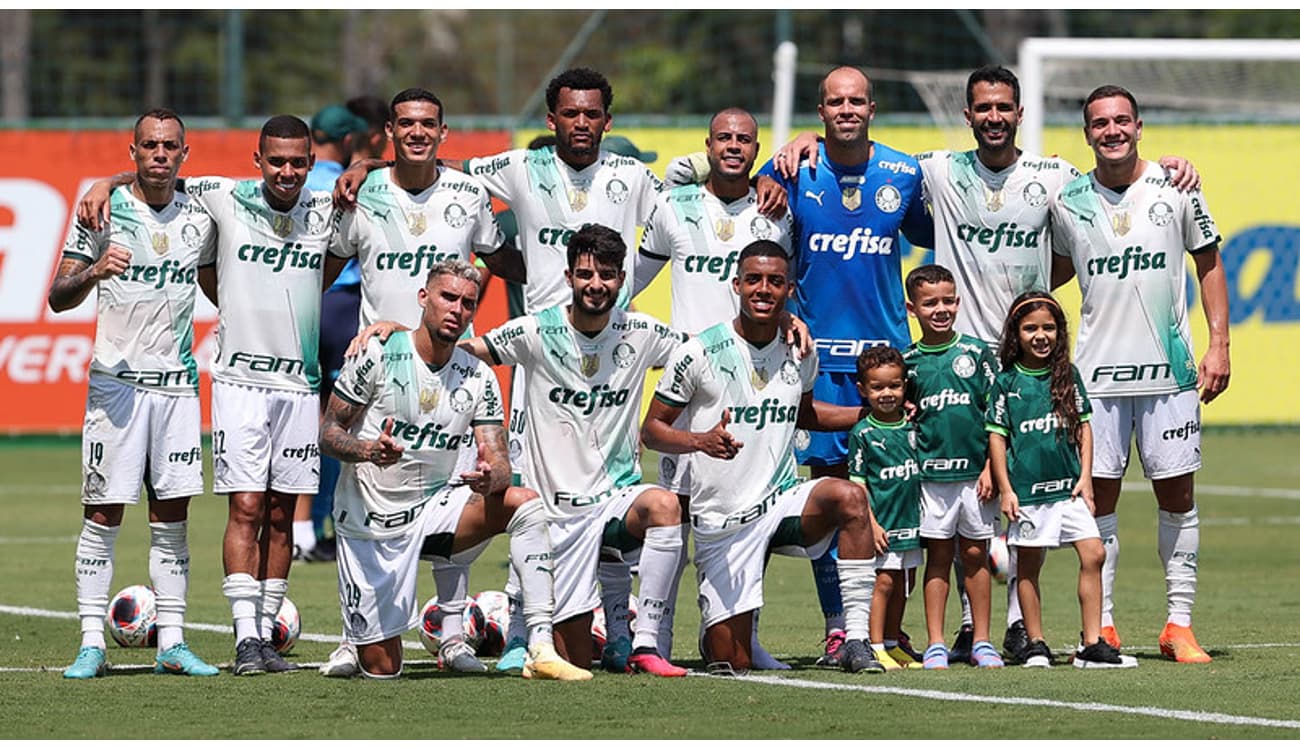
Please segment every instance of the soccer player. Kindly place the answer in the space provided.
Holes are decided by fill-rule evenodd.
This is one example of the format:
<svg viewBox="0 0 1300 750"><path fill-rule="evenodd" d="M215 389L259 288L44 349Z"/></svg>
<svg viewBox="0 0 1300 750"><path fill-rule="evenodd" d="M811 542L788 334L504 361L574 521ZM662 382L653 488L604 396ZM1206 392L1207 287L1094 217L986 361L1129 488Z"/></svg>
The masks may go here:
<svg viewBox="0 0 1300 750"><path fill-rule="evenodd" d="M1220 236L1200 191L1178 192L1159 165L1139 158L1142 125L1135 97L1124 88L1107 85L1093 91L1083 105L1084 135L1095 156L1095 170L1067 184L1052 201L1054 284L1078 274L1083 306L1075 360L1093 404L1094 463L1093 470L1097 520L1108 558L1103 574L1103 626L1111 625L1112 647L1119 645L1112 618L1114 578L1118 549L1116 510L1132 439L1136 437L1145 476L1150 479L1159 509L1158 550L1166 571L1167 622L1158 640L1162 653L1180 662L1210 662L1191 630L1191 612L1196 590L1200 526L1194 496L1194 473L1200 466L1200 401L1208 404L1227 388L1230 374L1227 282L1219 252ZM1209 348L1198 366L1194 358L1186 301L1186 253L1190 253L1201 288L1201 302L1209 330Z"/></svg>
<svg viewBox="0 0 1300 750"><path fill-rule="evenodd" d="M725 675L750 669L751 612L763 605L762 582L766 552L813 558L826 552L837 530L840 538L839 575L844 601L848 638L839 652L839 663L847 672L884 671L866 643L870 605L866 581L877 546L865 490L848 480L824 477L800 483L792 450L796 429L848 429L862 417L862 407L837 407L813 399L818 360L815 352L800 360L796 349L779 336L779 320L792 287L786 250L768 239L753 242L741 252L733 288L740 299L740 314L733 320L710 327L675 352L657 389L641 433L646 446L667 454L694 453L690 514L693 527L706 660L711 670ZM687 415L687 430L672 427L682 413Z"/></svg>
<svg viewBox="0 0 1300 750"><path fill-rule="evenodd" d="M814 393L817 399L831 403L857 406L862 403L854 381L855 360L860 351L883 343L903 350L910 342L903 299L900 233L915 245L932 246L934 230L921 198L921 171L914 158L869 138L869 124L876 111L869 78L859 70L848 66L833 69L820 83L818 113L824 125L824 140L818 147L818 168L814 172L808 164L782 164L792 159L782 151L759 172L776 178L785 189L795 227L794 252L795 282L790 309L805 321L817 343L821 368ZM797 444L800 463L809 466L813 476L847 477L847 433L802 434ZM826 650L821 662L832 665L843 633L841 606L835 589L838 577L833 556L814 560L814 573L826 624Z"/></svg>
<svg viewBox="0 0 1300 750"><path fill-rule="evenodd" d="M960 303L952 274L940 265L923 265L911 271L906 278L907 311L916 317L923 336L903 353L908 369L908 398L916 407L917 451L920 463L922 516L919 530L927 549L924 582L928 644L922 660L926 669L948 669L950 653L944 642L944 615L955 548L959 554L972 616L971 664L994 669L1005 664L989 640L991 599L991 577L987 562L987 541L997 535L998 519L987 461L987 437L982 429L985 406L997 369L994 354L981 340L954 331Z"/></svg>
<svg viewBox="0 0 1300 750"><path fill-rule="evenodd" d="M566 278L571 286L571 303L517 319L465 344L472 352L494 364L515 364L527 372L524 485L537 489L546 504L555 564L555 629L561 654L575 665L591 663L591 615L597 604L597 562L602 551L628 562L639 553L640 607L625 669L665 676L686 675L657 653L658 629L683 549L684 528L677 497L661 487L640 483L637 417L647 368L663 366L685 336L649 316L617 308L624 284L626 246L617 230L593 224L575 232L568 241Z"/></svg>
<svg viewBox="0 0 1300 750"><path fill-rule="evenodd" d="M422 318L414 331L396 331L382 344L371 338L363 355L346 363L322 422L321 449L345 462L335 515L339 539L339 589L346 638L357 647L360 669L366 677L397 677L402 665L400 635L418 623L417 579L420 558L436 557L469 565L491 537L506 530L510 535L510 557L524 588L525 615L530 636L530 656L523 673L525 678L572 680L591 679L591 673L568 664L556 655L551 638L552 586L544 504L533 491L510 486L502 404L496 378L486 364L455 347L478 307L480 272L459 258L435 262L417 296ZM456 671L486 671L461 633L443 638L438 660ZM470 471L455 475L460 448L471 429L478 448L477 463ZM440 597L465 601L468 580L461 581L450 597L436 566Z"/></svg>
<svg viewBox="0 0 1300 750"><path fill-rule="evenodd" d="M150 536L149 571L158 606L156 672L209 677L219 671L192 653L182 638L191 563L186 530L189 499L203 491L197 366L191 352L198 261L214 240L212 221L193 199L175 190L175 178L188 153L182 120L172 110L154 109L137 118L129 151L136 166L129 185L118 187L109 198L110 226L93 230L74 222L65 242L63 257L47 298L55 313L73 308L97 290L97 329L90 371L83 440L82 481L83 522L77 545L75 571L82 648L63 676L80 680L104 675L106 667L104 627L113 573L114 548L126 506L138 503L142 480L148 497Z"/></svg>
<svg viewBox="0 0 1300 750"><path fill-rule="evenodd" d="M721 110L711 119L705 143L709 174L703 185L693 183L674 187L659 195L643 235L635 269L633 298L649 285L666 264L671 266L672 325L693 335L715 324L733 320L739 311L739 301L731 286L740 250L758 239L772 240L788 251L792 230L790 215L771 220L760 211L758 193L750 184L750 176L759 148L757 120L747 111L734 107ZM690 456L662 455L660 459L659 484L677 493L684 508L691 492ZM756 628L752 647L756 669L789 669L788 665L774 659L758 644ZM670 658L672 610L665 610L665 624L660 631L661 656Z"/></svg>

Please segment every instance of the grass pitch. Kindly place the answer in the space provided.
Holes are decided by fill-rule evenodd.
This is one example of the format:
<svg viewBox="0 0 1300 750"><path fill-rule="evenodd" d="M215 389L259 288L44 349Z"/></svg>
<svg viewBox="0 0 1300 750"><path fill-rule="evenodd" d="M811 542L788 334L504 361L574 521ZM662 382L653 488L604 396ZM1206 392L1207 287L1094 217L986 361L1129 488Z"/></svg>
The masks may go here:
<svg viewBox="0 0 1300 750"><path fill-rule="evenodd" d="M108 649L114 671L106 678L76 683L60 676L78 646L72 559L80 518L78 483L79 443L69 440L0 441L0 560L7 575L0 579L0 737L36 739L371 738L879 738L1300 738L1300 676L1293 667L1300 652L1300 559L1292 543L1300 528L1300 431L1209 431L1203 436L1206 466L1198 476L1202 545L1195 632L1216 660L1210 665L1178 665L1160 658L1155 639L1163 623L1163 574L1156 554L1156 507L1137 470L1131 474L1120 509L1122 550L1115 617L1127 651L1139 658L1137 670L1081 671L1059 659L1054 670L974 669L852 676L811 666L820 649L821 621L807 562L775 557L769 569L761 631L766 648L796 668L743 681L694 676L678 680L600 674L589 684L536 684L513 677L445 676L417 646L401 681L328 680L309 670L287 675L191 679L151 674L152 650ZM193 561L187 639L204 659L227 664L234 657L228 607L220 592L225 500L208 495L192 502L190 541ZM304 634L291 658L310 663L324 661L340 628L334 566L300 563L293 568L289 593L301 612ZM1051 554L1043 575L1045 626L1054 651L1064 655L1077 638L1076 561L1070 549ZM147 527L143 505L130 509L118 542L113 589L147 581ZM678 603L676 660L698 671L702 666L695 645L698 623L693 576L687 573ZM471 591L503 588L505 541L497 540L472 570ZM911 601L904 627L923 641L920 596ZM994 591L994 640L1000 640L1006 588ZM948 606L949 633L957 628L956 601ZM422 599L434 594L431 576L421 583Z"/></svg>

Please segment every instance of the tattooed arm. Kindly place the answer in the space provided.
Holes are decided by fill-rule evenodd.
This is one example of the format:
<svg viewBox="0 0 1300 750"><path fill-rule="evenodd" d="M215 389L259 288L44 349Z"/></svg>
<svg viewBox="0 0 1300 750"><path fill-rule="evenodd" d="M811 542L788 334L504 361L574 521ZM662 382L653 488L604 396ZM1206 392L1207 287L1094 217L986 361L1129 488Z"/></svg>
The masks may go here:
<svg viewBox="0 0 1300 750"><path fill-rule="evenodd" d="M478 447L478 461L475 470L461 475L466 484L475 492L486 496L503 491L511 485L511 470L505 430L502 424L496 423L476 425L473 429L475 441Z"/></svg>
<svg viewBox="0 0 1300 750"><path fill-rule="evenodd" d="M379 466L388 466L398 462L404 448L392 438L393 421L391 417L384 425L384 429L377 440L362 440L349 431L361 417L367 407L350 403L335 394L331 394L326 411L322 417L320 443L322 452L341 461L353 463L369 462Z"/></svg>

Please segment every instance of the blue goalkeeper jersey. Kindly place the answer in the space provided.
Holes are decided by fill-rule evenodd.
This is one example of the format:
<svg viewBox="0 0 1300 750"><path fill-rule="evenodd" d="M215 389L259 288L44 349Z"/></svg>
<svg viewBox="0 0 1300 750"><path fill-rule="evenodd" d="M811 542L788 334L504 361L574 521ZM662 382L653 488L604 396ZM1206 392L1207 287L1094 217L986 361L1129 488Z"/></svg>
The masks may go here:
<svg viewBox="0 0 1300 750"><path fill-rule="evenodd" d="M848 167L831 161L821 143L815 174L803 163L794 181L777 176L770 160L759 170L784 185L794 221L795 288L789 310L803 319L817 342L822 371L854 372L857 353L868 347L885 343L904 350L910 342L903 292L901 264L904 250L900 229L912 244L933 247L934 224L921 199L922 173L915 158L877 142L866 164Z"/></svg>

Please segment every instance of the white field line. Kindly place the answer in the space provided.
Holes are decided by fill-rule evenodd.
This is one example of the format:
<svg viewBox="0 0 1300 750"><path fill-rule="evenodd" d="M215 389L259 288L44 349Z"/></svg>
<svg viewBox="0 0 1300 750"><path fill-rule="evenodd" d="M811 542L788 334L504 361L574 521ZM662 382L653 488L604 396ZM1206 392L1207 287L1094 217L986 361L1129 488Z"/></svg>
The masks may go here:
<svg viewBox="0 0 1300 750"><path fill-rule="evenodd" d="M850 691L868 693L896 695L942 701L1060 708L1081 711L1138 715L1171 720L1234 725L1300 729L1300 721L1270 719L1228 714L1147 707L1138 707L1088 702L1080 703L1042 699L984 695L882 686L828 683L801 679L751 675L738 678L719 678L806 689ZM0 605L0 614L76 620L76 613L6 605ZM231 626L202 623L186 623L187 629L221 633L233 633ZM1298 648L1300 643L1225 645L1223 649ZM61 671L63 667L46 667L28 668L0 667L0 673L24 673ZM314 633L302 633L299 640L329 643L337 642L338 635ZM151 670L152 664L113 666L111 671L130 672ZM419 642L402 641L407 650L424 650ZM433 660L407 661L411 665L435 664ZM307 670L321 666L320 662L299 664ZM692 672L691 676L710 677L706 673Z"/></svg>
<svg viewBox="0 0 1300 750"><path fill-rule="evenodd" d="M805 689L842 691L894 695L942 701L1040 707L1090 712L1127 714L1179 721L1232 725L1300 729L1300 721L1270 719L1219 713L1086 702L1073 702L1044 699L1003 696L993 696L941 691L854 684L829 683L800 679L766 676L750 675L736 678L718 678ZM693 672L693 676L711 677L705 674Z"/></svg>

